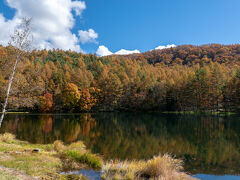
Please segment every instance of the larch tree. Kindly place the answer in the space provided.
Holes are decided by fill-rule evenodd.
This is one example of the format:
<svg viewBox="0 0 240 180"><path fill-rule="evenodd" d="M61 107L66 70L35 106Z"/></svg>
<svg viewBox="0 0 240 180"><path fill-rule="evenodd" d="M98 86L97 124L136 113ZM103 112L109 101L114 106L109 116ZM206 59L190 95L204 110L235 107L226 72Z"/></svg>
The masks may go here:
<svg viewBox="0 0 240 180"><path fill-rule="evenodd" d="M8 100L12 85L17 67L19 62L22 58L26 52L30 50L31 40L31 31L30 27L31 23L31 19L27 18L23 18L21 24L18 26L17 27L14 32L10 37L9 47L13 47L13 53L15 60L14 66L13 67L12 72L9 78L8 85L5 98L5 102L4 102L1 116L0 121L0 128L6 112L6 108L8 104Z"/></svg>

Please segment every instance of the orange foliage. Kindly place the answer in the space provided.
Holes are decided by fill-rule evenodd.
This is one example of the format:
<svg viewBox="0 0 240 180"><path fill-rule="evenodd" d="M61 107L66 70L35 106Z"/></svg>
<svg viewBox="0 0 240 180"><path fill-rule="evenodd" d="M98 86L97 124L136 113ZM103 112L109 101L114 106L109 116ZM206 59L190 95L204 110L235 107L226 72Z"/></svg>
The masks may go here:
<svg viewBox="0 0 240 180"><path fill-rule="evenodd" d="M47 92L45 94L39 98L39 110L42 112L51 112L51 111L53 107L53 98L51 93Z"/></svg>
<svg viewBox="0 0 240 180"><path fill-rule="evenodd" d="M81 91L80 94L81 92L81 97L79 101L79 105L80 111L87 111L91 110L91 109L97 102L99 98L100 93L100 89L99 89L92 87L93 88L88 88Z"/></svg>

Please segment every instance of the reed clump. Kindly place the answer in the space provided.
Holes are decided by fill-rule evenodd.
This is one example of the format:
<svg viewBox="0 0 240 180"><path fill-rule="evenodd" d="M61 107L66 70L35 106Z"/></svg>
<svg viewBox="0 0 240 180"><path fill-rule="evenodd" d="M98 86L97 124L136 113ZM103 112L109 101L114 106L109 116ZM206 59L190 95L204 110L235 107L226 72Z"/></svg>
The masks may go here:
<svg viewBox="0 0 240 180"><path fill-rule="evenodd" d="M83 152L85 153L75 150L69 150L64 153L66 154L68 158L70 158L79 163L85 164L90 168L97 170L100 170L102 166L102 159L96 155L92 154L88 152Z"/></svg>
<svg viewBox="0 0 240 180"><path fill-rule="evenodd" d="M65 146L63 142L59 140L57 140L53 143L54 149L55 151L60 152L64 151L66 147Z"/></svg>
<svg viewBox="0 0 240 180"><path fill-rule="evenodd" d="M93 154L86 149L86 147L82 141L78 141L73 143L69 145L64 145L62 141L57 140L57 141L54 142L54 150L58 152L60 155L60 156L64 163L64 169L76 169L74 170L80 169L83 167L87 168L91 168L96 170L100 170L102 167L103 161L101 157L97 155ZM79 163L77 166L76 163Z"/></svg>
<svg viewBox="0 0 240 180"><path fill-rule="evenodd" d="M102 174L101 178L104 179L129 179L127 180L140 179L138 180L145 179L163 180L172 179L195 179L184 173L182 172L183 168L183 163L181 160L175 159L169 155L167 154L166 154L162 156L160 155L156 156L151 159L147 161L110 161L105 164L102 169Z"/></svg>

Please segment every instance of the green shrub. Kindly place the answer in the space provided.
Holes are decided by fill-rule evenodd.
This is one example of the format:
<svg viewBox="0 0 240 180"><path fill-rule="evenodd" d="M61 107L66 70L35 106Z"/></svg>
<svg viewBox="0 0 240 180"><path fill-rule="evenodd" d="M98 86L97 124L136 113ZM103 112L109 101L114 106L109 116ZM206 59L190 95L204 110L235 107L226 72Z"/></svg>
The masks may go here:
<svg viewBox="0 0 240 180"><path fill-rule="evenodd" d="M95 155L88 153L89 152L82 153L76 150L68 150L67 152L66 150L66 155L70 158L80 163L87 164L90 168L97 169L101 169L102 165L102 160L98 157Z"/></svg>

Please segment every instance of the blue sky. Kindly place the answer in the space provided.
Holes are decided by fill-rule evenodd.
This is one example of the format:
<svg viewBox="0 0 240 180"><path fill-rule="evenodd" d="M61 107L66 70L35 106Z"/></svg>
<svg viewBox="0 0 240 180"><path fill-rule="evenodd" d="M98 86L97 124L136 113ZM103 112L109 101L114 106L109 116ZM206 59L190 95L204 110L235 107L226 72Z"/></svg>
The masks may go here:
<svg viewBox="0 0 240 180"><path fill-rule="evenodd" d="M185 44L191 44L198 45L211 43L232 44L239 43L240 33L240 1L238 0L150 0L123 0L119 1L115 0L85 0L86 9L82 9L81 16L74 13L74 9L70 9L75 22L70 31L74 34L78 35L78 30L87 31L91 28L98 37L87 39L85 43L78 42L82 50L87 53L95 53L99 46L103 45L108 48L110 52L115 52L121 49L134 50L136 49L142 52L154 49L158 46L163 45L174 44L178 45ZM13 19L17 11L16 8L22 9L22 5L15 5L9 0L1 0L0 5L0 13L2 13L5 19ZM20 0L28 2L32 0ZM31 8L31 3L29 3L29 8ZM45 2L50 0L41 0ZM72 1L70 0L62 0L64 1ZM62 1L60 0L53 0L56 1Z"/></svg>

